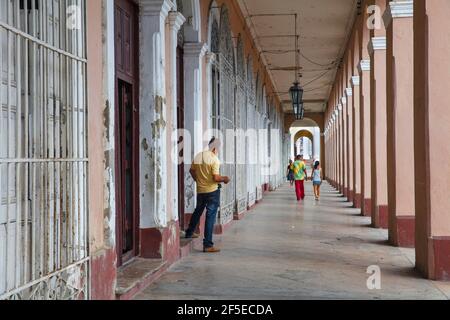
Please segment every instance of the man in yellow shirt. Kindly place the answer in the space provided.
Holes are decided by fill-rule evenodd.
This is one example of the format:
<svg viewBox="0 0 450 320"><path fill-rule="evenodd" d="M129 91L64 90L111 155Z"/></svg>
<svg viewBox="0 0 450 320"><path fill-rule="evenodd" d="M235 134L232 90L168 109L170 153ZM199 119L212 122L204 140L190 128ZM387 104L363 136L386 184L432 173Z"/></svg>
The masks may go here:
<svg viewBox="0 0 450 320"><path fill-rule="evenodd" d="M186 238L198 238L198 235L194 233L197 227L203 213L206 207L205 237L203 242L204 252L211 253L221 252L215 247L212 240L214 225L216 220L217 212L220 206L220 189L219 184L222 183L228 184L230 181L229 177L220 175L220 162L217 156L220 148L220 141L213 137L209 144L209 150L199 153L195 158L190 170L190 173L197 185L197 206L191 218L189 227L186 231Z"/></svg>

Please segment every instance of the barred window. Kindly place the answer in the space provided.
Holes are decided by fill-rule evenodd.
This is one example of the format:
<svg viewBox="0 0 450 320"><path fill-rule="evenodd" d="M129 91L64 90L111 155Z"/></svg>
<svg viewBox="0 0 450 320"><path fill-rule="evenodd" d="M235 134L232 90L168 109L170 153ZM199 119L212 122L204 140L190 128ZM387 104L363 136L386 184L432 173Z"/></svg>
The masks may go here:
<svg viewBox="0 0 450 320"><path fill-rule="evenodd" d="M87 298L87 261L88 257L87 224L87 131L85 0L2 0L0 4L0 77L1 81L0 100L1 104L0 131L0 299L76 299Z"/></svg>

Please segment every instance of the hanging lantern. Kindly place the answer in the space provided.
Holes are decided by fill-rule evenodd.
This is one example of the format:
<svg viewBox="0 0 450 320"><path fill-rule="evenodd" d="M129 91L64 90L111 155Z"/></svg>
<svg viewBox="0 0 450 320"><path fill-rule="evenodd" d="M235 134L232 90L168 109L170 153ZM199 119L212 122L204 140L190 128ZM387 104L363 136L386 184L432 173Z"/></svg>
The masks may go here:
<svg viewBox="0 0 450 320"><path fill-rule="evenodd" d="M298 120L302 120L304 116L303 95L303 90L300 86L298 82L295 82L293 86L289 90L292 101L294 114L296 119Z"/></svg>

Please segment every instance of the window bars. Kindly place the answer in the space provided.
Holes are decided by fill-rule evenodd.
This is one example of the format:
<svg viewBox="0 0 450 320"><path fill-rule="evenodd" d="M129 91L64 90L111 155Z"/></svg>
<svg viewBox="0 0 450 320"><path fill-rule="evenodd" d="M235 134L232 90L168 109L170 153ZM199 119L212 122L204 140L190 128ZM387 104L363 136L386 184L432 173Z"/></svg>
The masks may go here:
<svg viewBox="0 0 450 320"><path fill-rule="evenodd" d="M0 293L0 299L88 299L88 243L87 172L88 168L87 149L87 119L85 6L86 0L2 0L0 4L0 71L1 79L0 102Z"/></svg>

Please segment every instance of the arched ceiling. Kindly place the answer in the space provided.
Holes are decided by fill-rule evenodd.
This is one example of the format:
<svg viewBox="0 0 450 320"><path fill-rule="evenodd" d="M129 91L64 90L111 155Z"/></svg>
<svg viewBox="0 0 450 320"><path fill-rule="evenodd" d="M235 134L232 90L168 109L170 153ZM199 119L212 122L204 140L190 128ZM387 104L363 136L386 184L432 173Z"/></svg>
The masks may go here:
<svg viewBox="0 0 450 320"><path fill-rule="evenodd" d="M291 128L298 127L319 127L319 125L313 120L309 118L305 118L302 120L296 120L296 121L292 123Z"/></svg>
<svg viewBox="0 0 450 320"><path fill-rule="evenodd" d="M280 99L283 103L283 110L287 113L292 113L292 107L288 91L295 78L295 39L294 16L285 14L299 14L298 28L300 51L301 83L305 90L304 96L306 112L324 112L331 88L332 83L336 75L337 68L342 58L352 25L357 14L358 0L237 0L257 45L262 53L262 57L269 70Z"/></svg>
<svg viewBox="0 0 450 320"><path fill-rule="evenodd" d="M313 134L309 131L307 130L299 130L294 137L294 142L298 141L299 138L305 137L309 139L313 142L314 140Z"/></svg>

